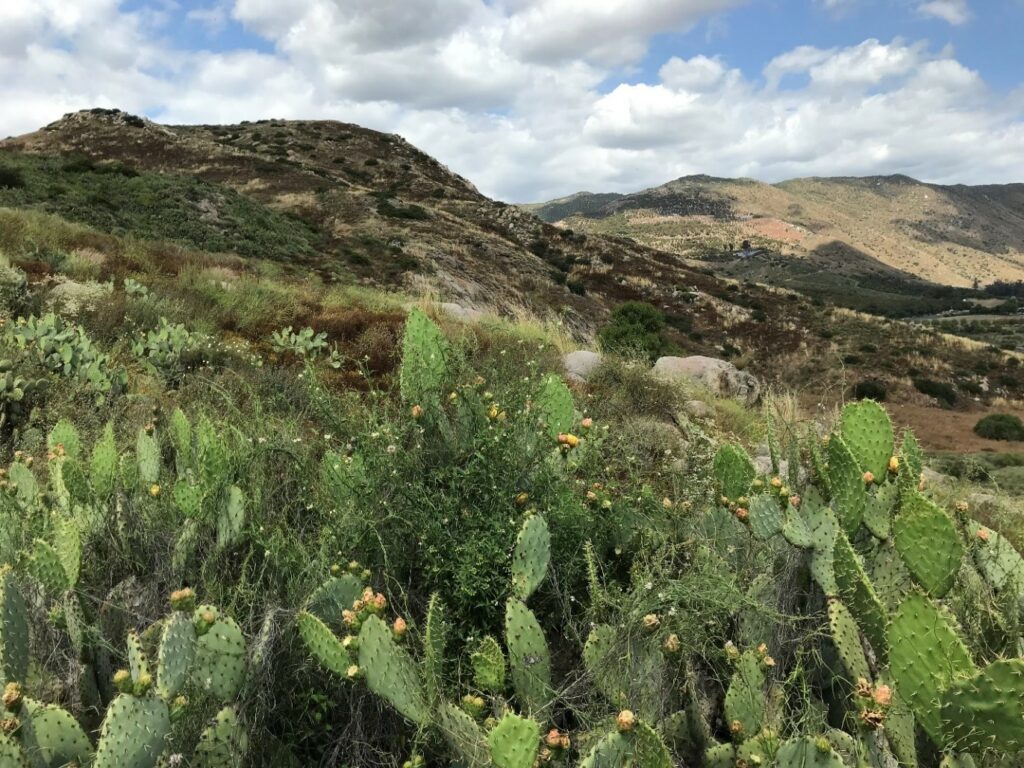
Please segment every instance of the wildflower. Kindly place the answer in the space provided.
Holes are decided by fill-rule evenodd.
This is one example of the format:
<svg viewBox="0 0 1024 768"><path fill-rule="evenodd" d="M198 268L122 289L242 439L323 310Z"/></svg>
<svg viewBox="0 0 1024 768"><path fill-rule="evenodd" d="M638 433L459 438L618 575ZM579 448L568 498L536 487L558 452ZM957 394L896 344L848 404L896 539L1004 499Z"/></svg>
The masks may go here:
<svg viewBox="0 0 1024 768"><path fill-rule="evenodd" d="M358 665L354 664L348 667L346 671L346 677L350 680L355 680L361 678L363 673L361 669Z"/></svg>
<svg viewBox="0 0 1024 768"><path fill-rule="evenodd" d="M160 495L161 489L158 484L152 484L149 490L150 495L155 498Z"/></svg>

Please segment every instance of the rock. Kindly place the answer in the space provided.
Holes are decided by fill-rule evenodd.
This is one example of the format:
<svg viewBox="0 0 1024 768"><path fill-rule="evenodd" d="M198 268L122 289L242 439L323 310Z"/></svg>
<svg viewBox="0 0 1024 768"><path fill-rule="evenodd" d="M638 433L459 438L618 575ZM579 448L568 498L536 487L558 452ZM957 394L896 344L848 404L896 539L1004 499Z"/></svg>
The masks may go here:
<svg viewBox="0 0 1024 768"><path fill-rule="evenodd" d="M694 418L703 419L712 416L714 412L713 408L703 401L694 399L687 401L684 405L684 409L687 414Z"/></svg>
<svg viewBox="0 0 1024 768"><path fill-rule="evenodd" d="M586 350L579 350L563 355L563 363L567 376L571 381L584 382L588 381L593 372L602 362L603 358L601 354Z"/></svg>
<svg viewBox="0 0 1024 768"><path fill-rule="evenodd" d="M455 319L466 321L473 321L481 319L484 313L479 310L469 307L465 307L459 304L450 302L440 303L440 308Z"/></svg>
<svg viewBox="0 0 1024 768"><path fill-rule="evenodd" d="M748 372L739 370L733 364L723 360L704 356L676 357L669 356L659 358L652 369L654 374L670 380L679 380L686 379L700 383L717 395L731 397L749 405L755 404L760 399L761 387L759 380Z"/></svg>
<svg viewBox="0 0 1024 768"><path fill-rule="evenodd" d="M922 471L922 475L925 482L925 487L928 488L940 485L952 484L955 480L951 476L940 473L928 467L924 467Z"/></svg>

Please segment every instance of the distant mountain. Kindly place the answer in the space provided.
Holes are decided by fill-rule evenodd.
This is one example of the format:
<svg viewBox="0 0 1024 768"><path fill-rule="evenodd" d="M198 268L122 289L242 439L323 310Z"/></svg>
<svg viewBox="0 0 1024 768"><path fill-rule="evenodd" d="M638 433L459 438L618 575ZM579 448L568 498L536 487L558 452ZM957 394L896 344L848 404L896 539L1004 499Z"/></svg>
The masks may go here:
<svg viewBox="0 0 1024 768"><path fill-rule="evenodd" d="M720 260L745 240L785 257L809 260L808 269L832 263L828 255L840 244L886 273L890 270L936 284L960 286L1024 278L1024 184L971 186L927 184L903 175L867 177L805 178L770 185L752 180L689 176L628 195L599 195L584 193L528 208L547 222L563 222L575 229L630 237L638 242L696 260Z"/></svg>

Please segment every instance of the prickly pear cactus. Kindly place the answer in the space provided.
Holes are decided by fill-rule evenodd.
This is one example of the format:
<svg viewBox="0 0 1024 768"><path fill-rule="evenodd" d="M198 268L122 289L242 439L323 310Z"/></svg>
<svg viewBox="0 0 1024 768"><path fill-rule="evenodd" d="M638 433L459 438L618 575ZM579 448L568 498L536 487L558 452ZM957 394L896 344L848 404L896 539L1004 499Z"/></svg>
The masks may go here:
<svg viewBox="0 0 1024 768"><path fill-rule="evenodd" d="M19 715L21 726L16 734L32 766L58 767L74 764L87 765L92 761L93 751L91 743L79 724L69 713L59 707L24 698Z"/></svg>
<svg viewBox="0 0 1024 768"><path fill-rule="evenodd" d="M761 657L755 652L749 650L740 655L725 698L725 715L734 739L738 741L751 737L760 730L766 714L766 697L765 693L766 679Z"/></svg>
<svg viewBox="0 0 1024 768"><path fill-rule="evenodd" d="M112 422L107 422L102 435L93 448L90 469L90 479L92 488L98 499L103 500L109 499L116 487L118 463L117 447Z"/></svg>
<svg viewBox="0 0 1024 768"><path fill-rule="evenodd" d="M470 768L482 768L492 765L490 750L483 731L474 719L463 710L446 701L441 707L439 717L441 731L453 752L460 757L463 764Z"/></svg>
<svg viewBox="0 0 1024 768"><path fill-rule="evenodd" d="M539 746L539 728L536 722L511 713L504 716L487 737L491 758L496 768L532 768L537 757Z"/></svg>
<svg viewBox="0 0 1024 768"><path fill-rule="evenodd" d="M387 625L378 616L369 616L364 622L359 635L359 666L363 671L370 690L388 701L393 707L410 720L421 725L429 721L429 711L415 664L406 651L397 645Z"/></svg>
<svg viewBox="0 0 1024 768"><path fill-rule="evenodd" d="M20 746L12 737L0 732L0 764L6 768L31 768L28 760Z"/></svg>
<svg viewBox="0 0 1024 768"><path fill-rule="evenodd" d="M208 417L202 416L197 424L196 435L199 473L204 493L210 495L216 495L227 481L230 471L230 459L227 448L216 425Z"/></svg>
<svg viewBox="0 0 1024 768"><path fill-rule="evenodd" d="M52 452L65 455L73 459L78 459L81 452L81 441L78 431L71 422L62 418L52 429L47 438L47 447Z"/></svg>
<svg viewBox="0 0 1024 768"><path fill-rule="evenodd" d="M784 523L784 513L775 498L767 494L760 494L752 499L749 505L748 516L751 533L759 540L766 541L776 536L782 531Z"/></svg>
<svg viewBox="0 0 1024 768"><path fill-rule="evenodd" d="M353 661L341 642L330 628L318 616L302 610L296 617L296 625L300 636L310 652L322 666L340 676L345 676Z"/></svg>
<svg viewBox="0 0 1024 768"><path fill-rule="evenodd" d="M549 375L543 383L537 397L537 408L551 438L555 439L559 434L569 432L575 421L574 405L571 393L561 378L555 375Z"/></svg>
<svg viewBox="0 0 1024 768"><path fill-rule="evenodd" d="M499 693L505 689L506 671L505 658L501 648L497 641L492 636L485 636L471 655L471 661L474 673L473 678L475 687L483 691L491 693Z"/></svg>
<svg viewBox="0 0 1024 768"><path fill-rule="evenodd" d="M220 710L214 718L212 723L202 732L190 764L196 768L242 768L248 749L248 735L234 707L228 706Z"/></svg>
<svg viewBox="0 0 1024 768"><path fill-rule="evenodd" d="M124 693L115 698L108 709L102 725L93 768L155 768L164 749L171 729L168 707L161 699L148 697L138 698Z"/></svg>
<svg viewBox="0 0 1024 768"><path fill-rule="evenodd" d="M998 660L970 678L955 681L941 694L941 721L946 744L962 751L981 752L991 749L1009 753L1024 750L1024 659Z"/></svg>
<svg viewBox="0 0 1024 768"><path fill-rule="evenodd" d="M526 519L518 535L512 559L512 587L514 594L524 601L536 590L546 576L551 551L549 530L545 519L538 515L532 515Z"/></svg>
<svg viewBox="0 0 1024 768"><path fill-rule="evenodd" d="M196 650L191 672L192 682L223 702L230 701L236 697L245 679L246 667L246 646L243 633L232 617L220 616L204 632L197 628ZM201 613L205 607L197 608L197 614Z"/></svg>
<svg viewBox="0 0 1024 768"><path fill-rule="evenodd" d="M954 522L945 512L923 496L915 493L904 498L900 511L893 524L893 534L895 547L915 580L934 597L943 597L952 587L959 571L964 552L964 548Z"/></svg>
<svg viewBox="0 0 1024 768"><path fill-rule="evenodd" d="M186 479L177 479L173 489L173 498L176 508L187 518L197 518L201 515L204 496L202 487L192 483Z"/></svg>
<svg viewBox="0 0 1024 768"><path fill-rule="evenodd" d="M399 376L400 391L403 398L408 404L435 407L439 404L442 389L448 376L448 360L449 352L447 342L440 330L421 310L415 308L410 311L406 322L402 350L402 360Z"/></svg>
<svg viewBox="0 0 1024 768"><path fill-rule="evenodd" d="M844 406L841 416L841 431L843 439L855 458L862 472L871 472L879 481L886 476L890 459L894 454L894 440L893 429L889 415L878 403L870 400L864 400Z"/></svg>
<svg viewBox="0 0 1024 768"><path fill-rule="evenodd" d="M973 545L974 560L989 585L997 592L1007 590L1019 596L1024 593L1024 560L1006 538L975 521L970 521L968 529Z"/></svg>
<svg viewBox="0 0 1024 768"><path fill-rule="evenodd" d="M506 638L513 686L522 706L532 712L540 711L551 701L552 693L550 653L542 630L534 614L520 601L513 598L507 602L505 621Z"/></svg>
<svg viewBox="0 0 1024 768"><path fill-rule="evenodd" d="M444 653L447 642L447 626L444 616L444 610L439 596L435 592L429 600L423 635L423 647L422 674L426 696L431 703L442 700L442 689L444 658Z"/></svg>
<svg viewBox="0 0 1024 768"><path fill-rule="evenodd" d="M29 666L30 642L27 607L10 571L0 568L0 684L5 685L10 682L21 682L26 680Z"/></svg>
<svg viewBox="0 0 1024 768"><path fill-rule="evenodd" d="M746 452L740 446L730 445L723 445L716 454L713 464L713 470L717 487L720 493L731 500L735 500L748 492L756 474L754 466Z"/></svg>
<svg viewBox="0 0 1024 768"><path fill-rule="evenodd" d="M880 662L886 663L888 651L886 632L888 621L887 613L865 572L858 555L854 551L847 537L841 533L837 536L834 551L834 571L839 594L861 630L867 638Z"/></svg>
<svg viewBox="0 0 1024 768"><path fill-rule="evenodd" d="M180 611L175 611L164 622L158 651L157 668L157 693L166 700L170 700L177 695L188 680L189 671L195 655L196 634L194 624L189 615Z"/></svg>
<svg viewBox="0 0 1024 768"><path fill-rule="evenodd" d="M235 485L231 485L228 489L217 516L217 546L221 549L229 547L236 543L242 536L244 529L246 514L246 499L242 489Z"/></svg>
<svg viewBox="0 0 1024 768"><path fill-rule="evenodd" d="M35 539L28 562L28 570L47 591L54 595L60 594L71 586L57 550L51 544L41 539Z"/></svg>
<svg viewBox="0 0 1024 768"><path fill-rule="evenodd" d="M843 768L842 760L825 737L814 739L806 736L785 741L780 747L776 755L776 768Z"/></svg>
<svg viewBox="0 0 1024 768"><path fill-rule="evenodd" d="M52 518L53 536L54 542L53 547L65 576L66 582L69 588L73 588L78 582L80 572L83 544L76 521L57 515Z"/></svg>
<svg viewBox="0 0 1024 768"><path fill-rule="evenodd" d="M657 717L662 694L662 680L664 673L664 663L660 647L646 638L637 639L624 634L620 628L602 624L593 628L585 644L583 654L585 668L596 688L617 708L633 708L643 717Z"/></svg>
<svg viewBox="0 0 1024 768"><path fill-rule="evenodd" d="M892 618L888 631L890 670L901 698L910 706L918 723L939 745L944 740L940 712L940 693L958 680L974 676L976 670L970 654L957 633L950 618L923 594L911 594L903 602Z"/></svg>
<svg viewBox="0 0 1024 768"><path fill-rule="evenodd" d="M171 442L174 448L176 472L180 477L193 463L192 451L192 428L188 418L180 408L176 408L170 417L168 431Z"/></svg>
<svg viewBox="0 0 1024 768"><path fill-rule="evenodd" d="M580 764L580 768L619 768L625 765L630 755L631 744L623 733L614 732L607 735L597 742ZM732 754L732 748L729 744L730 754Z"/></svg>
<svg viewBox="0 0 1024 768"><path fill-rule="evenodd" d="M347 572L336 577L332 577L315 589L306 602L305 610L316 616L333 629L340 630L342 626L341 619L341 612L352 607L353 602L358 599L363 589L362 582L355 576Z"/></svg>
<svg viewBox="0 0 1024 768"><path fill-rule="evenodd" d="M862 523L867 498L864 473L859 466L854 455L841 436L831 435L828 446L828 473L833 505L837 517L844 531L852 535Z"/></svg>
<svg viewBox="0 0 1024 768"><path fill-rule="evenodd" d="M891 526L893 515L899 500L899 489L895 483L887 483L877 489L876 493L868 495L865 506L863 521L864 526L878 539L888 539L891 534Z"/></svg>
<svg viewBox="0 0 1024 768"><path fill-rule="evenodd" d="M849 683L856 683L859 679L871 680L871 672L861 644L860 637L857 626L851 614L844 604L838 600L831 600L828 606L829 621L832 641L847 672Z"/></svg>
<svg viewBox="0 0 1024 768"><path fill-rule="evenodd" d="M135 630L128 633L126 640L127 656L132 680L137 682L142 675L151 675L149 661L143 646L143 642L141 637Z"/></svg>
<svg viewBox="0 0 1024 768"><path fill-rule="evenodd" d="M160 469L160 449L156 439L141 427L137 434L136 445L136 457L138 464L138 475L139 481L147 486L157 483L159 479Z"/></svg>

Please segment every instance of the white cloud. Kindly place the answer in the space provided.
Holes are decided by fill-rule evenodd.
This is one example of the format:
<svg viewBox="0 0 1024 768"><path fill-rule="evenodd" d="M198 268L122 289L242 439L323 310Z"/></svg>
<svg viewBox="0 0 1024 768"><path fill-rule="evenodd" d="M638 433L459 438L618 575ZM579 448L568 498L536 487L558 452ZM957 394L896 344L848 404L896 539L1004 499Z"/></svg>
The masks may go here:
<svg viewBox="0 0 1024 768"><path fill-rule="evenodd" d="M782 179L793 176L903 172L932 181L988 182L1024 180L1024 87L1001 99L989 93L980 75L957 61L952 49L933 50L923 42L871 39L843 48L796 47L766 62L760 76L742 73L725 55L668 56L652 77L625 70L647 54L651 36L661 29L683 29L734 4L734 0L349 0L211 0L191 22L219 23L218 7L272 44L271 52L174 50L153 11L124 12L116 0L0 0L0 136L33 130L72 109L113 105L169 122L233 122L270 117L339 119L401 134L494 196L514 201L545 199L580 189L628 191L690 173Z"/></svg>
<svg viewBox="0 0 1024 768"><path fill-rule="evenodd" d="M972 17L967 0L928 0L918 4L918 10L921 14L937 18L956 26L964 24Z"/></svg>

